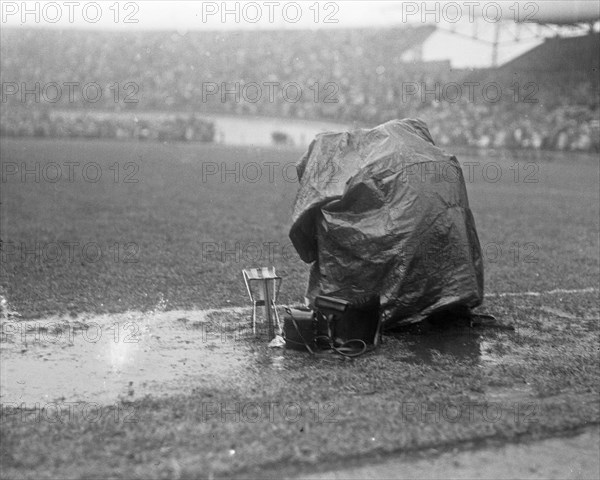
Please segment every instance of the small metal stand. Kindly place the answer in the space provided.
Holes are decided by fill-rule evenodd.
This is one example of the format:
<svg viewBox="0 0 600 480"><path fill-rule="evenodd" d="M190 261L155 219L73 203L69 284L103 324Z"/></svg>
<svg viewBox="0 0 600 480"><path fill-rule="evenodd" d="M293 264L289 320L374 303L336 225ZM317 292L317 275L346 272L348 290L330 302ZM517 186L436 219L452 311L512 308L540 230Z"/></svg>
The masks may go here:
<svg viewBox="0 0 600 480"><path fill-rule="evenodd" d="M276 306L277 299L282 282L282 278L276 274L274 267L262 267L242 270L242 272L248 293L253 304L252 325L254 335L256 335L256 307L263 306L265 310L269 340L275 338L275 331L273 321L273 313L275 317L278 329L281 330L280 321ZM251 287L257 284L256 291Z"/></svg>

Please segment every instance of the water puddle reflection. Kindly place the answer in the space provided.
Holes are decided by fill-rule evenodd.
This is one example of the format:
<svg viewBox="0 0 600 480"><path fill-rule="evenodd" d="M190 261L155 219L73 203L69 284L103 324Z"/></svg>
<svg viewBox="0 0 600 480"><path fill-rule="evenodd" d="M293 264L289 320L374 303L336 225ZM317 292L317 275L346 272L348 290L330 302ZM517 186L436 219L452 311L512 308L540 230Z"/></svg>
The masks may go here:
<svg viewBox="0 0 600 480"><path fill-rule="evenodd" d="M84 401L108 404L122 399L135 400L147 395L159 396L222 388L250 388L260 383L266 372L286 383L285 371L303 369L326 368L347 360L335 354L314 359L306 352L267 347L267 337L256 338L252 335L247 311L233 309L217 313L173 311L99 316L82 321L67 319L33 322L3 322L0 346L0 398L2 402L26 403L61 401ZM491 354L489 330L455 326L442 328L419 324L391 335L399 340L400 361L418 364L431 364L439 362L440 356L451 356L457 360L483 364L498 362L498 358ZM384 336L384 345L375 355L385 355L385 341L391 336Z"/></svg>
<svg viewBox="0 0 600 480"><path fill-rule="evenodd" d="M471 362L481 365L499 364L503 359L494 353L493 344L494 335L498 330L488 327L470 327L467 321L453 322L446 324L432 324L425 321L418 324L401 327L390 333L390 337L400 340L402 350L408 353L402 360L416 364L433 364L438 362L440 356L452 356L455 360Z"/></svg>
<svg viewBox="0 0 600 480"><path fill-rule="evenodd" d="M195 387L222 386L226 384L242 384L250 379L248 372L250 354L249 345L223 337L203 318L188 319L184 322L175 314L162 312L160 316L150 315L134 319L121 316L106 318L95 317L84 323L63 321L17 322L3 322L0 349L2 360L0 368L0 398L2 402L25 403L61 401L83 401L107 404L124 398L132 400L148 394L157 395L190 392Z"/></svg>
<svg viewBox="0 0 600 480"><path fill-rule="evenodd" d="M482 339L480 334L475 332L469 328L463 328L437 332L430 332L419 334L407 334L395 335L402 340L403 345L409 352L409 356L404 360L411 363L428 364L434 364L439 355L450 355L459 361L469 361L479 363L482 359Z"/></svg>

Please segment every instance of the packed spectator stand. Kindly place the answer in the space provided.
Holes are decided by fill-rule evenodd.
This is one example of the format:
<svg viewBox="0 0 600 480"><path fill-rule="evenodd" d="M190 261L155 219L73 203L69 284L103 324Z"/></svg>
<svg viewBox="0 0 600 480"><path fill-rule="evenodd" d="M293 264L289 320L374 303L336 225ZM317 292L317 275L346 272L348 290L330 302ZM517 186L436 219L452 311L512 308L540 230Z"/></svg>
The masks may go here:
<svg viewBox="0 0 600 480"><path fill-rule="evenodd" d="M447 62L421 62L415 53L436 28L428 26L383 29L319 29L307 35L304 31L120 32L4 28L0 34L0 80L2 84L1 136L41 136L204 141L214 141L214 126L202 116L211 114L250 115L322 120L369 126L395 118L415 116L427 121L434 138L440 145L592 152L600 151L598 65L599 33L573 38L553 38L498 69L453 70Z"/></svg>

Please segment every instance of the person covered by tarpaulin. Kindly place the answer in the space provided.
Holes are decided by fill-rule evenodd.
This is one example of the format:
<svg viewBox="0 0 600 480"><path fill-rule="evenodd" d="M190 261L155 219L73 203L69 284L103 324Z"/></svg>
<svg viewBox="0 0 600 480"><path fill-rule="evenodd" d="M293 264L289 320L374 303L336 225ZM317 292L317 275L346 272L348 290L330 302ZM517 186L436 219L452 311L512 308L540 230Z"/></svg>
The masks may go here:
<svg viewBox="0 0 600 480"><path fill-rule="evenodd" d="M419 119L392 120L374 128L317 135L297 165L300 187L294 204L290 237L302 260L312 264L306 296L311 305L318 294L335 294L347 298L367 294L380 295L384 327L417 322L433 314L456 306L475 307L483 301L483 266L481 250L473 216L469 206L464 178L457 158L436 147L425 123Z"/></svg>

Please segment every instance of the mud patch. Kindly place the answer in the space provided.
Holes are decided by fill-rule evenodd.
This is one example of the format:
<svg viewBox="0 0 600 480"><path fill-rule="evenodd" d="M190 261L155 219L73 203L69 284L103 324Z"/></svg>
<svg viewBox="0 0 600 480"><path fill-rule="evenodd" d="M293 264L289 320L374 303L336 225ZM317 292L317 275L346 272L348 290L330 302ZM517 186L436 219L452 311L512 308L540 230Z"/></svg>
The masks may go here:
<svg viewBox="0 0 600 480"><path fill-rule="evenodd" d="M598 478L600 474L600 463L598 457L600 432L597 426L571 437L547 439L530 443L493 446L467 451L428 452L420 458L393 458L377 463L368 463L350 468L346 466L337 470L303 475L299 477L308 480L387 478L405 479L420 478L425 471L427 478L436 479L454 478L459 479L540 479L567 479Z"/></svg>
<svg viewBox="0 0 600 480"><path fill-rule="evenodd" d="M264 383L267 375L273 385L286 386L291 373L304 372L308 378L316 371L337 367L350 360L334 355L315 358L304 352L268 347L265 324L258 321L258 336L252 335L249 308L233 307L213 310L132 312L79 318L59 317L38 321L21 321L4 318L1 323L0 352L2 359L0 367L0 401L7 403L72 401L108 404L121 400L134 401L148 395L161 396L218 390L248 391ZM366 356L372 359L359 362L393 370L446 369L458 363L468 368L473 380L472 391L487 394L492 401L529 400L537 395L553 396L577 384L585 385L590 372L585 368L592 354L594 338L589 335L595 324L589 317L580 318L567 303L556 306L545 299L544 306L561 311L542 316L538 299L520 300L520 309L530 315L527 326L517 323L516 331L488 328L471 328L463 324L436 326L421 324L412 329L384 337L382 348ZM563 371L565 358L582 365L557 384L556 375ZM577 348L558 344L553 340L557 333L576 342ZM368 386L349 389L351 393L371 394L380 387ZM534 378L527 371L526 364L537 369Z"/></svg>
<svg viewBox="0 0 600 480"><path fill-rule="evenodd" d="M124 399L133 400L146 395L167 395L190 392L194 386L221 386L225 383L241 385L251 377L248 359L253 356L250 329L234 322L237 327L233 332L215 323L206 312L160 312L160 314L128 314L92 317L79 321L65 318L31 322L2 322L0 400L6 403L28 403L59 401L82 401L106 404ZM240 317L240 313L233 309L226 314L233 320Z"/></svg>

